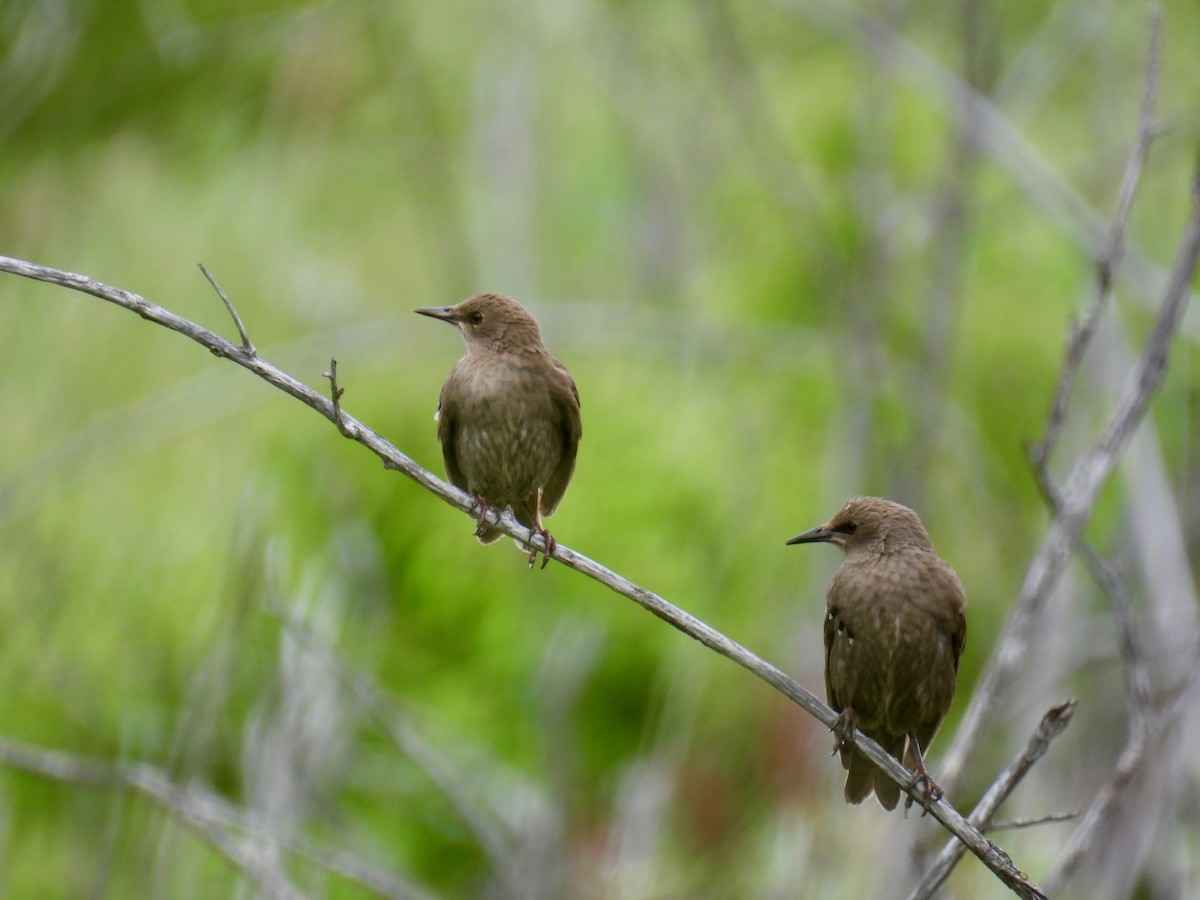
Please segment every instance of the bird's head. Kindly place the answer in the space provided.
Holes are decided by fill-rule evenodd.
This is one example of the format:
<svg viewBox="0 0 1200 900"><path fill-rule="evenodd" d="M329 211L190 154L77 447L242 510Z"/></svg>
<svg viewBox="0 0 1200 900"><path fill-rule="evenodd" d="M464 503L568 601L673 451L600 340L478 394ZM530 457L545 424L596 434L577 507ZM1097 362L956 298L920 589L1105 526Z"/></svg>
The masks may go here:
<svg viewBox="0 0 1200 900"><path fill-rule="evenodd" d="M850 556L858 552L886 553L902 548L933 550L932 544L924 527L915 512L905 506L883 498L873 497L856 497L848 501L827 523L797 535L785 542L789 545L806 543L827 542L839 546Z"/></svg>
<svg viewBox="0 0 1200 900"><path fill-rule="evenodd" d="M543 347L538 322L518 301L500 294L481 292L453 306L445 307L417 308L414 312L454 324L459 330L469 350L475 348L506 352Z"/></svg>

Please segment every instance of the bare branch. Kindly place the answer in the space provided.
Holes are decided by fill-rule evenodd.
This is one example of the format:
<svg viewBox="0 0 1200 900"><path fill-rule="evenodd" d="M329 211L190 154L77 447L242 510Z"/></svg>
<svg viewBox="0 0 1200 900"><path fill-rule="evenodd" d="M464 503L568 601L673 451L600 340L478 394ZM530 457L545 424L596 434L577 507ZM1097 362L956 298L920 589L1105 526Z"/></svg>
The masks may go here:
<svg viewBox="0 0 1200 900"><path fill-rule="evenodd" d="M429 746L407 715L393 704L385 702L378 687L367 677L352 670L319 636L288 609L276 605L271 610L289 634L317 656L353 693L399 750L411 759L442 792L487 855L495 871L509 889L508 896L521 897L519 874L513 870L513 838L497 818L468 795L461 786L464 779L452 770L444 755Z"/></svg>
<svg viewBox="0 0 1200 900"><path fill-rule="evenodd" d="M1111 564L1089 543L1081 538L1077 550L1095 579L1108 598L1112 607L1122 651L1127 661L1127 705L1132 719L1148 709L1151 690L1150 676L1134 619L1132 598ZM1059 515L1062 507L1061 493L1044 464L1034 461L1035 476L1044 497L1054 515Z"/></svg>
<svg viewBox="0 0 1200 900"><path fill-rule="evenodd" d="M380 895L407 900L429 900L431 893L346 853L321 849L295 838L278 833L274 827L251 818L228 801L199 784L179 785L159 769L144 763L109 762L82 757L60 751L34 747L0 737L0 764L53 780L87 787L135 791L157 803L223 854L239 870L258 885L270 897L301 899L306 895L289 882L276 867L265 862L259 848L262 843L277 846L373 890Z"/></svg>
<svg viewBox="0 0 1200 900"><path fill-rule="evenodd" d="M235 362L319 412L336 425L342 433L376 453L388 468L396 469L462 512L470 513L474 502L468 494L442 481L362 423L296 379L211 332L139 296L83 276L0 256L0 270L87 293L134 311L141 316L187 336L217 355ZM828 727L832 727L837 714L791 677L693 616L615 572L558 542L549 556L625 596L679 630L746 669L788 697ZM967 821L943 797L929 807L934 817L968 846L1012 891L1025 898L1044 897L1040 889L1015 867L1006 853ZM913 785L911 774L874 741L857 732L853 739L858 748L917 800L925 799ZM545 553L548 549L541 534L535 534L517 521L510 510L505 510L496 525L502 532Z"/></svg>
<svg viewBox="0 0 1200 900"><path fill-rule="evenodd" d="M1075 872L1100 832L1100 826L1115 813L1117 805L1136 774L1146 761L1147 754L1175 720L1183 701L1200 674L1200 654L1192 662L1187 673L1164 703L1150 714L1133 718L1130 723L1130 733L1125 746L1107 782L1093 801L1079 826L1072 835L1048 881L1048 889L1053 893L1058 893Z"/></svg>
<svg viewBox="0 0 1200 900"><path fill-rule="evenodd" d="M1094 444L1077 459L1063 490L1059 512L1028 569L1020 592L1011 610L990 661L977 686L951 746L943 760L943 784L956 784L981 738L985 722L998 706L1023 662L1033 626L1077 545L1100 491L1116 467L1165 372L1171 340L1177 330L1190 295L1190 285L1200 253L1200 203L1197 194L1197 172L1193 172L1193 206L1180 243L1166 293L1153 330L1144 345L1142 354L1128 379L1108 424Z"/></svg>
<svg viewBox="0 0 1200 900"><path fill-rule="evenodd" d="M1154 118L1161 67L1161 10L1156 6L1151 8L1145 81L1140 109L1135 142L1124 171L1115 212L1097 262L1097 274L1095 290L1092 300L1082 317L1073 325L1067 345L1064 364L1051 406L1051 411L1043 438L1029 453L1035 469L1044 469L1066 419L1070 395L1084 355L1111 295L1113 279L1124 257L1126 228L1134 197L1154 136Z"/></svg>
<svg viewBox="0 0 1200 900"><path fill-rule="evenodd" d="M902 36L885 22L846 5L810 0L768 0L771 4L803 18L816 27L856 44L865 53L876 54L886 52L894 55L898 73L930 89L930 97L948 109L971 108L978 127L975 137L981 150L1006 173L1029 200L1091 256L1098 259L1104 252L1107 230L1105 219L1065 180L995 103L948 69L918 45ZM1127 265L1121 269L1122 278L1145 297L1161 294L1168 276L1133 246L1127 252Z"/></svg>
<svg viewBox="0 0 1200 900"><path fill-rule="evenodd" d="M985 793L969 816L969 821L982 831L993 830L992 819L995 813L1033 766L1047 751L1051 743L1068 725L1077 707L1077 701L1070 700L1046 712L1024 749L1012 763L1004 769ZM922 900L931 896L946 879L966 849L959 841L952 839L947 843L921 881L909 895L909 900Z"/></svg>

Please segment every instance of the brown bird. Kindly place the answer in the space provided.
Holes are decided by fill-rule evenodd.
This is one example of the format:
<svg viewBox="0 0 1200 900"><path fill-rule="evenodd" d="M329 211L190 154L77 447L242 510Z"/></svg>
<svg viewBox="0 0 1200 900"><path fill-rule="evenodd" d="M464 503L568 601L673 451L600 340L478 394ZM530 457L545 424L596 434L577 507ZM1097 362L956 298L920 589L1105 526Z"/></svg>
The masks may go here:
<svg viewBox="0 0 1200 900"><path fill-rule="evenodd" d="M827 702L839 715L833 730L843 766L848 772L843 795L848 803L860 803L873 791L886 810L895 809L901 788L852 746L851 739L856 727L916 773L912 785L922 787L925 810L942 793L925 768L924 755L951 705L966 631L964 590L954 570L938 556L917 514L901 504L875 497L860 497L849 500L827 523L789 539L786 544L829 542L841 547L846 557L828 589L824 631Z"/></svg>
<svg viewBox="0 0 1200 900"><path fill-rule="evenodd" d="M557 543L540 521L555 511L573 474L582 429L578 391L567 369L545 349L536 319L516 300L499 294L481 293L450 307L419 308L414 312L454 324L466 343L466 353L456 364L442 388L435 416L448 480L473 495L479 508L476 535L484 545L500 538L503 533L486 522L487 513L511 506L518 521L544 537L547 549L542 565L543 569ZM529 566L533 567L538 552L530 545Z"/></svg>

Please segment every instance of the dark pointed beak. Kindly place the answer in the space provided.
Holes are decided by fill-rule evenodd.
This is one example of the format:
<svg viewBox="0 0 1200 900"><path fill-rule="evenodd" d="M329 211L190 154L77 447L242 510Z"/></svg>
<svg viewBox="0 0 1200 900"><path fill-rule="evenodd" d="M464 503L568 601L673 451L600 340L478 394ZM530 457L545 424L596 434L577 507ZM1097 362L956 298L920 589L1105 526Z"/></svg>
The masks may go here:
<svg viewBox="0 0 1200 900"><path fill-rule="evenodd" d="M820 526L801 533L785 541L785 545L791 545L807 543L824 542L831 542L835 539L836 532L830 530L824 526Z"/></svg>
<svg viewBox="0 0 1200 900"><path fill-rule="evenodd" d="M456 324L457 320L452 307L429 307L427 308L419 308L412 310L416 313L444 321L452 324Z"/></svg>

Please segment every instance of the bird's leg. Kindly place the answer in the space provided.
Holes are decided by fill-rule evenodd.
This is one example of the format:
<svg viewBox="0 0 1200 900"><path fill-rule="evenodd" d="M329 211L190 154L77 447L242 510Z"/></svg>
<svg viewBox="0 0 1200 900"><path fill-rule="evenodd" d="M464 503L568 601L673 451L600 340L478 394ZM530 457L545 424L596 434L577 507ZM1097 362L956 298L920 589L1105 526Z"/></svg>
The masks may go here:
<svg viewBox="0 0 1200 900"><path fill-rule="evenodd" d="M924 764L922 752L919 743L914 735L909 734L909 752L915 763L914 768L916 773L909 787L918 787L922 795L921 805L923 809L922 817L929 813L932 804L943 796L942 788L931 778ZM910 794L906 799L905 806L905 812L913 805L914 799Z"/></svg>
<svg viewBox="0 0 1200 900"><path fill-rule="evenodd" d="M855 714L852 707L847 706L836 718L830 730L834 735L836 740L832 755L836 755L841 751L848 748L851 744L856 731Z"/></svg>
<svg viewBox="0 0 1200 900"><path fill-rule="evenodd" d="M543 558L541 569L545 568L556 546L557 542L541 523L538 507L538 500L536 496L532 503L523 507L529 521L533 523L531 527L531 537L538 534L543 538L546 548ZM538 551L531 541L529 545L529 555L528 566L532 569L536 562Z"/></svg>
<svg viewBox="0 0 1200 900"><path fill-rule="evenodd" d="M498 523L503 511L501 508L492 504L479 494L472 494L475 504L478 511L477 516L477 527L475 531L475 537L481 537L487 532L489 525L487 519L489 513L495 513L495 521Z"/></svg>
<svg viewBox="0 0 1200 900"><path fill-rule="evenodd" d="M532 534L540 534L545 542L546 548L540 569L544 569L548 563L550 556L556 547L557 542L550 532L543 527L539 527L533 530ZM532 568L536 560L537 550L531 547L529 567Z"/></svg>

